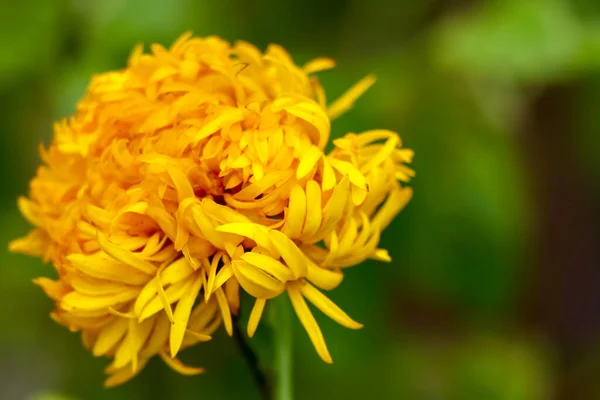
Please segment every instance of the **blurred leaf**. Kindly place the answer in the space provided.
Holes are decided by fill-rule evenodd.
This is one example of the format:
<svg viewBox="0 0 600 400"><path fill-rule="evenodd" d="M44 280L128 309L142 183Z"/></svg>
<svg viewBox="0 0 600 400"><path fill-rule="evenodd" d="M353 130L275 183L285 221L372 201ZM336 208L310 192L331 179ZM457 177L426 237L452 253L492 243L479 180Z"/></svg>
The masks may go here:
<svg viewBox="0 0 600 400"><path fill-rule="evenodd" d="M383 376L391 393L402 393L404 398L417 399L472 400L545 400L549 398L554 371L551 353L547 348L527 338L506 334L490 334L482 330L476 330L469 334L465 334L455 338L418 334L407 336L398 345L385 363L390 363L384 368L387 372Z"/></svg>
<svg viewBox="0 0 600 400"><path fill-rule="evenodd" d="M583 24L566 0L498 0L486 3L470 14L446 18L438 34L439 41L436 50L441 64L467 73L486 76L507 81L538 82L568 74L574 70L589 67L596 67L600 65L599 39L594 24L589 27Z"/></svg>
<svg viewBox="0 0 600 400"><path fill-rule="evenodd" d="M12 81L22 74L34 72L41 72L50 67L55 60L59 49L59 45L61 8L59 0L51 0L43 2L26 2L20 1L12 2L0 1L0 48L2 52L0 59L0 87L7 83Z"/></svg>

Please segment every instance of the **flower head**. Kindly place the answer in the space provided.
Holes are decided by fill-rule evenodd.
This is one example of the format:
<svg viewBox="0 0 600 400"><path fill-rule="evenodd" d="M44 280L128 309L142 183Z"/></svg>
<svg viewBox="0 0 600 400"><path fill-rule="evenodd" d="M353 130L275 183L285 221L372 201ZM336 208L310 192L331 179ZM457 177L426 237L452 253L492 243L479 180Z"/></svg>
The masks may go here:
<svg viewBox="0 0 600 400"><path fill-rule="evenodd" d="M204 369L185 366L176 357L180 349L208 340L221 323L231 336L233 314L238 313L240 288L256 299L250 315L247 334L254 335L267 301L286 293L322 360L332 362L322 334L308 307L307 300L335 321L353 330L361 327L321 292L340 285L344 269L370 258L389 262L388 252L378 247L380 233L409 200L413 192L399 183L408 181L414 172L403 164L411 162L413 151L402 148L398 134L385 130L350 133L334 141L334 149L326 154L332 119L346 111L375 80L367 76L329 106L315 73L335 66L331 59L318 58L298 68L284 49L272 44L264 54L245 41L232 45L216 37L198 38L185 34L168 49L153 44L148 55L139 46L132 52L127 69L95 75L74 116L55 124L55 136L49 148L40 150L44 164L30 184L30 198L19 198L20 211L36 227L27 237L11 242L10 249L38 256L53 263L59 279L39 278L34 281L57 303L52 318L74 331L81 331L86 345L96 354L115 358L107 370L109 387L133 377L153 355L159 354L169 366L185 374L201 373Z"/></svg>

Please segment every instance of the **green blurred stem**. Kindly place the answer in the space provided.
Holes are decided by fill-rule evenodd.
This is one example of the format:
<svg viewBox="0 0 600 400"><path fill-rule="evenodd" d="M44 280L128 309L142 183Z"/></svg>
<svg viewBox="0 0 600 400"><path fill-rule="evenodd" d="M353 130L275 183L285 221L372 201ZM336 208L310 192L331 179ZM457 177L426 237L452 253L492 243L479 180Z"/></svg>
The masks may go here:
<svg viewBox="0 0 600 400"><path fill-rule="evenodd" d="M271 301L272 312L271 316L274 333L274 386L273 400L293 400L293 395L292 368L293 364L292 345L292 330L293 312L289 298L285 295L281 295Z"/></svg>
<svg viewBox="0 0 600 400"><path fill-rule="evenodd" d="M264 400L271 400L271 389L269 385L269 381L267 376L261 367L258 357L246 340L241 328L239 319L237 316L233 316L233 336L242 355L243 356L254 379L258 389L261 395Z"/></svg>

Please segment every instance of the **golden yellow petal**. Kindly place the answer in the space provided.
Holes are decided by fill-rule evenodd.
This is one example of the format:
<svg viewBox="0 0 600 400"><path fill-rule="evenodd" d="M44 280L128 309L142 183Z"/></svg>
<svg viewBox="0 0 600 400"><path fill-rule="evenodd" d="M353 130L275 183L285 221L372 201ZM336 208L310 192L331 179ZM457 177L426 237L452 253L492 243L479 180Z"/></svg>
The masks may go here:
<svg viewBox="0 0 600 400"><path fill-rule="evenodd" d="M351 329L359 329L363 327L363 325L352 320L347 314L328 298L310 284L305 282L305 283L301 288L301 293L314 305L325 314L341 325Z"/></svg>
<svg viewBox="0 0 600 400"><path fill-rule="evenodd" d="M294 242L282 233L275 230L270 230L269 235L273 244L282 258L290 268L296 278L298 278L306 276L307 270L307 266L302 253Z"/></svg>
<svg viewBox="0 0 600 400"><path fill-rule="evenodd" d="M302 156L300 162L296 171L296 175L297 179L301 179L308 175L311 171L317 164L319 160L323 157L323 153L318 147L314 146L310 146Z"/></svg>
<svg viewBox="0 0 600 400"><path fill-rule="evenodd" d="M282 282L277 280L265 272L242 260L236 260L231 264L236 278L244 290L253 296L259 298L272 298L282 293L285 288L285 284Z"/></svg>
<svg viewBox="0 0 600 400"><path fill-rule="evenodd" d="M157 267L143 259L141 256L121 248L112 243L104 234L98 232L97 240L104 252L116 260L121 262L149 275L153 275L157 272Z"/></svg>
<svg viewBox="0 0 600 400"><path fill-rule="evenodd" d="M330 105L327 110L327 114L331 120L335 119L350 109L351 109L355 101L375 83L375 78L373 75L369 75L357 83L348 90L339 98Z"/></svg>
<svg viewBox="0 0 600 400"><path fill-rule="evenodd" d="M291 238L297 238L301 235L306 215L307 205L306 194L300 185L297 185L292 188L289 199L288 212L286 216L286 221L282 228L282 232L287 236Z"/></svg>
<svg viewBox="0 0 600 400"><path fill-rule="evenodd" d="M247 333L250 338L252 338L257 328L259 323L266 303L266 299L257 298L255 302L250 315L248 324L247 329Z"/></svg>
<svg viewBox="0 0 600 400"><path fill-rule="evenodd" d="M326 345L321 331L317 323L303 298L297 285L289 283L287 291L293 307L297 315L309 336L319 356L327 363L332 363L332 360Z"/></svg>
<svg viewBox="0 0 600 400"><path fill-rule="evenodd" d="M199 367L194 367L188 366L184 364L179 360L171 357L164 352L162 350L159 354L162 360L171 368L175 371L183 375L189 376L201 374L207 371L203 368Z"/></svg>
<svg viewBox="0 0 600 400"><path fill-rule="evenodd" d="M317 72L326 70L331 69L335 67L335 61L331 59L327 58L317 58L310 61L303 66L303 69L306 74L311 74Z"/></svg>
<svg viewBox="0 0 600 400"><path fill-rule="evenodd" d="M139 289L135 288L129 288L117 293L98 296L85 295L77 292L72 292L64 296L60 304L62 309L67 311L80 310L90 311L101 310L105 310L109 307L114 307L131 300L135 298L139 292Z"/></svg>
<svg viewBox="0 0 600 400"><path fill-rule="evenodd" d="M124 337L129 325L128 319L114 317L112 321L101 329L95 342L92 349L94 356L100 356L105 354L115 347L120 340Z"/></svg>
<svg viewBox="0 0 600 400"><path fill-rule="evenodd" d="M307 279L315 285L320 288L326 290L331 290L337 287L342 282L343 278L343 274L340 270L336 270L324 268L318 266L310 260L308 263L308 268Z"/></svg>
<svg viewBox="0 0 600 400"><path fill-rule="evenodd" d="M189 288L179 300L176 307L173 315L174 317L174 322L171 327L170 340L170 345L171 357L175 358L181 346L187 327L188 322L193 305L197 298L202 284L201 275L198 274Z"/></svg>
<svg viewBox="0 0 600 400"><path fill-rule="evenodd" d="M282 282L285 282L294 279L294 275L290 269L280 262L266 255L254 252L246 252L241 257L241 259L258 268L266 272Z"/></svg>
<svg viewBox="0 0 600 400"><path fill-rule="evenodd" d="M233 331L231 314L228 302L224 292L222 288L220 288L215 291L215 293L225 328L229 336L233 336Z"/></svg>

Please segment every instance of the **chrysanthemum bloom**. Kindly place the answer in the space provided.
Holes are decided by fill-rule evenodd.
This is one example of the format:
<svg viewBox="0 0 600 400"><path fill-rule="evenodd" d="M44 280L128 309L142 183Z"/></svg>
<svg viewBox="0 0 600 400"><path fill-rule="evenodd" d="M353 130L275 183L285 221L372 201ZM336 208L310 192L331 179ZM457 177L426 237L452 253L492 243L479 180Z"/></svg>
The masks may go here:
<svg viewBox="0 0 600 400"><path fill-rule="evenodd" d="M381 232L410 199L412 191L402 186L414 173L403 164L411 161L413 151L402 148L398 134L385 130L350 133L334 141L334 149L326 155L331 120L344 113L375 80L367 77L330 105L314 73L335 66L332 60L320 58L298 68L283 48L273 45L263 54L249 43L239 42L233 46L217 37L195 38L186 33L168 49L154 44L146 55L139 46L133 52L126 70L95 75L74 116L55 124L55 137L47 150L40 151L44 162L30 186L30 197L18 199L22 214L36 227L27 237L11 242L10 249L41 257L54 265L59 279L40 278L35 281L57 303L52 318L74 331L82 331L84 342L94 354L115 357L108 369L108 387L132 378L156 353L169 365L183 374L201 373L204 369L185 366L176 357L181 349L209 339L220 324L232 335L232 315L238 312L240 287L256 299L249 318L248 335L253 336L268 300L286 293L322 360L332 362L326 344L306 300L337 322L354 330L361 327L321 292L339 286L344 269L370 258L389 262L388 252L378 247Z"/></svg>

